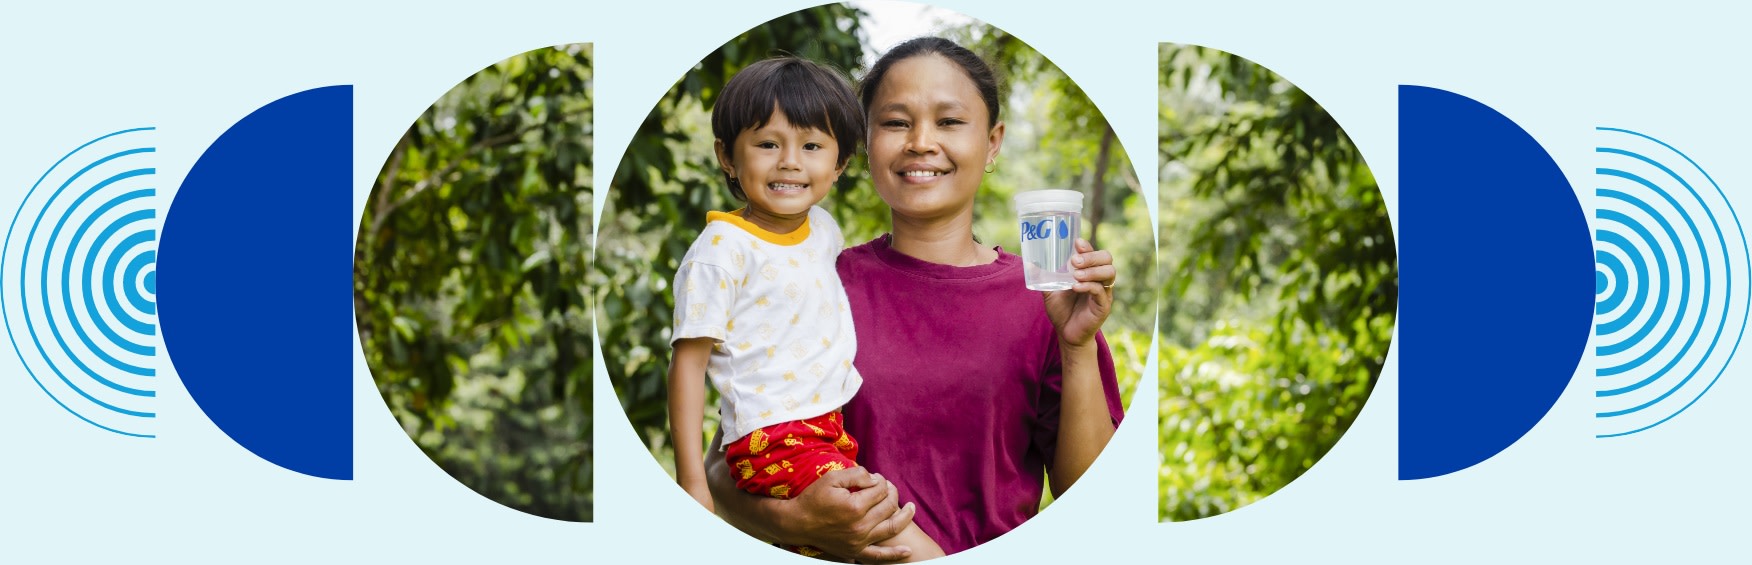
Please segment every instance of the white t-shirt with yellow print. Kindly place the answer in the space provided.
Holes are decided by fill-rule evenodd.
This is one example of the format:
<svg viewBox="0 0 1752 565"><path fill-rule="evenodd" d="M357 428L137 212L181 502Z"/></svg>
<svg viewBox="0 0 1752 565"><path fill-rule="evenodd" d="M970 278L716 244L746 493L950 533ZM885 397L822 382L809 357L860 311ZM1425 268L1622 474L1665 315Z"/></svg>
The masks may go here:
<svg viewBox="0 0 1752 565"><path fill-rule="evenodd" d="M705 374L720 395L722 441L726 445L765 426L819 416L837 409L854 396L863 381L852 364L856 351L854 327L836 268L837 256L844 246L843 234L828 212L813 206L804 224L792 233L775 235L732 213L709 212L707 225L683 258L674 280L675 310L672 340L704 337L716 342Z"/></svg>

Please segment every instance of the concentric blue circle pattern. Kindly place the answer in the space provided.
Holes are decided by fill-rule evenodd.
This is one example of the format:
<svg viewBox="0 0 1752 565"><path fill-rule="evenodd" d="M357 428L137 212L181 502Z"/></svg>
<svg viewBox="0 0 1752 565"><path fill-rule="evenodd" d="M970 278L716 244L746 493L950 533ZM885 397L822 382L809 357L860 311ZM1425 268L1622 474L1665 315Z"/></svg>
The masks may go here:
<svg viewBox="0 0 1752 565"><path fill-rule="evenodd" d="M28 191L8 226L0 261L0 306L11 345L30 377L49 398L75 418L103 430L131 437L153 438L157 384L154 359L158 350L156 298L156 253L159 225L151 127L117 131L83 143L49 167Z"/></svg>
<svg viewBox="0 0 1752 565"><path fill-rule="evenodd" d="M1595 392L1597 437L1624 437L1659 426L1691 408L1719 381L1740 345L1747 320L1752 261L1740 220L1720 186L1697 162L1670 144L1634 130L1597 127L1594 234L1596 242Z"/></svg>

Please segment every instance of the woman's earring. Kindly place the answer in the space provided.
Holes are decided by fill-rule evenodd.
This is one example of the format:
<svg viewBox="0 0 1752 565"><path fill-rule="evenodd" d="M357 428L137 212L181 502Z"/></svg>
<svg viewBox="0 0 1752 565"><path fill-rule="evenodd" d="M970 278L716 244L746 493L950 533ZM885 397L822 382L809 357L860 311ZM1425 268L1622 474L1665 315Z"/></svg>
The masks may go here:
<svg viewBox="0 0 1752 565"><path fill-rule="evenodd" d="M996 168L995 161L996 160L988 161L988 162L984 170L984 172L988 174L995 173Z"/></svg>

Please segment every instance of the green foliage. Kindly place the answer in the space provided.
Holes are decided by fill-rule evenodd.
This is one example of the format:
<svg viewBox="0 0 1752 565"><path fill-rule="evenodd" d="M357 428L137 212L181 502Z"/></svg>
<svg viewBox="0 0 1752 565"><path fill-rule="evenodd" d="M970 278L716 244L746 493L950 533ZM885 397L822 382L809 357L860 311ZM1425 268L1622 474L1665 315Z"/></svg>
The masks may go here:
<svg viewBox="0 0 1752 565"><path fill-rule="evenodd" d="M869 61L863 59L864 13L844 5L826 5L786 15L746 32L710 54L661 99L642 124L616 170L609 201L602 216L600 242L592 282L600 314L598 327L606 370L634 426L659 460L668 465L666 374L674 303L669 284L679 261L703 225L706 211L740 208L729 195L713 155L709 113L719 87L739 69L763 58L785 53L811 58L860 77ZM1024 44L984 24L944 32L979 52L1003 52L992 60L1009 79L1004 114L1010 124L996 173L987 175L976 207L974 232L982 241L1015 251L1018 233L1010 198L1016 191L1043 188L1071 188L1094 194L1097 183L1104 190L1099 224L1100 246L1115 253L1121 272L1119 310L1105 327L1117 355L1137 362L1122 361L1121 380L1134 386L1147 355L1152 309L1153 241L1130 162L1117 142L1108 141L1104 174L1094 172L1108 124L1062 72ZM853 159L832 196L824 201L854 246L889 230L888 210L873 190L861 156ZM707 436L715 426L715 410L707 406Z"/></svg>
<svg viewBox="0 0 1752 565"><path fill-rule="evenodd" d="M592 156L591 50L586 44L535 50L504 60L468 78L436 102L403 134L380 174L359 229L355 261L355 308L365 355L384 401L423 451L459 482L502 504L544 517L587 522L592 517L591 452L591 369L586 291Z"/></svg>
<svg viewBox="0 0 1752 565"><path fill-rule="evenodd" d="M1267 69L1235 55L1200 47L1162 46L1160 129L1163 264L1168 266L1161 303L1161 424L1160 517L1182 521L1226 512L1274 492L1312 466L1351 425L1379 375L1391 337L1397 305L1397 263L1389 217L1372 174L1338 124L1311 97Z"/></svg>

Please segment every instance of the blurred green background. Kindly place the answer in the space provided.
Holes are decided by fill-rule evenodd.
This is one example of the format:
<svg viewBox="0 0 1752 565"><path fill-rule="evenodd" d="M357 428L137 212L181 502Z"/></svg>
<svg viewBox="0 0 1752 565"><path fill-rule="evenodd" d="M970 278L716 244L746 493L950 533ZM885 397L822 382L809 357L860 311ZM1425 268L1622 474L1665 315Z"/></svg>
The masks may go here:
<svg viewBox="0 0 1752 565"><path fill-rule="evenodd" d="M985 56L998 71L1005 86L1002 116L1008 127L995 174L988 174L977 203L975 232L982 242L1017 251L1018 228L1008 198L1019 190L1068 187L1088 194L1084 233L1115 255L1119 273L1115 313L1105 325L1126 399L1143 371L1154 314L1154 245L1147 212L1131 163L1105 119L1063 72L1021 41L997 29L952 12L929 9L880 17L858 5L833 4L792 13L751 29L708 55L669 90L644 120L616 170L604 213L591 283L599 306L598 328L606 370L633 425L659 462L673 474L673 454L667 438L666 380L673 302L669 284L679 261L703 225L706 211L739 209L724 185L713 155L709 111L722 85L740 68L770 56L791 54L826 63L859 78L878 53L901 40L927 33L951 38ZM888 230L888 210L871 187L861 154L853 159L835 193L821 203L843 227L850 245L861 244ZM716 429L715 394L706 408L707 437ZM896 38L878 45L871 37Z"/></svg>
<svg viewBox="0 0 1752 565"><path fill-rule="evenodd" d="M1373 175L1337 122L1304 92L1271 71L1239 56L1208 48L1162 44L1159 55L1160 252L1165 275L1160 302L1159 518L1163 520L1188 520L1220 514L1256 501L1294 480L1324 456L1356 418L1380 374L1394 329L1398 290L1397 263L1391 223Z"/></svg>
<svg viewBox="0 0 1752 565"><path fill-rule="evenodd" d="M427 109L397 143L377 179L360 224L355 257L355 311L366 359L385 402L409 435L434 462L464 485L501 504L543 517L581 522L592 520L591 364L586 281L590 228L592 156L591 47L566 45L518 54L470 76Z"/></svg>

